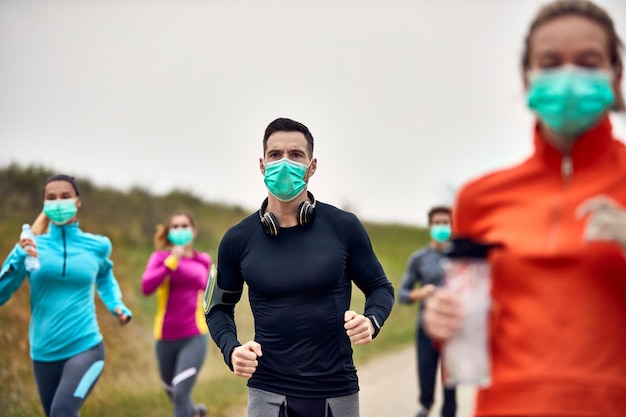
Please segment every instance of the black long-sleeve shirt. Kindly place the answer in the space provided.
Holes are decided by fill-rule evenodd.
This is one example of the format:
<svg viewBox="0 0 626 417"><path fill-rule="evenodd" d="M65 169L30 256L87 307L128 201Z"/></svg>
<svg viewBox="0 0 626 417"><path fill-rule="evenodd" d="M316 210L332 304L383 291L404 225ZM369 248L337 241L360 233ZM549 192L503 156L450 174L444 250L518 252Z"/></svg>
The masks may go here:
<svg viewBox="0 0 626 417"><path fill-rule="evenodd" d="M327 398L352 394L358 391L358 381L352 357L351 343L344 328L344 312L350 309L352 282L366 295L364 315L373 316L382 325L389 315L394 304L394 290L374 252L368 235L355 215L317 201L315 218L311 225L281 228L277 237L267 236L261 227L258 213L253 214L228 230L220 244L218 255L218 284L220 288L231 291L242 291L244 282L248 285L250 303L255 322L255 341L261 344L263 356L259 358L259 366L248 382L248 386L285 395L308 398ZM234 319L234 306L219 306L208 312L207 321L212 337L223 353L226 362L231 368L230 357L233 349L239 345Z"/></svg>

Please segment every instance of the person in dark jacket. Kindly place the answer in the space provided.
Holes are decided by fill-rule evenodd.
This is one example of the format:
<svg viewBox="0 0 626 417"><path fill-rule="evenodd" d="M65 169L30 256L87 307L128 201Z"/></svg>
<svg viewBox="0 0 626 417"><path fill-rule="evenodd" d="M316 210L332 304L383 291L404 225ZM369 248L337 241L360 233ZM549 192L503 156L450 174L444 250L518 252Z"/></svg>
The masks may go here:
<svg viewBox="0 0 626 417"><path fill-rule="evenodd" d="M400 303L409 304L420 303L416 326L416 343L419 390L419 404L416 417L426 417L434 402L434 396L437 370L440 362L440 356L439 351L425 332L422 323L422 314L425 300L432 295L437 287L441 287L444 283L444 272L440 262L444 256L443 250L451 235L451 209L446 206L435 206L428 211L428 226L431 240L429 245L416 251L411 255L399 290L398 299ZM443 400L442 417L454 417L456 413L456 389L444 387L443 392Z"/></svg>

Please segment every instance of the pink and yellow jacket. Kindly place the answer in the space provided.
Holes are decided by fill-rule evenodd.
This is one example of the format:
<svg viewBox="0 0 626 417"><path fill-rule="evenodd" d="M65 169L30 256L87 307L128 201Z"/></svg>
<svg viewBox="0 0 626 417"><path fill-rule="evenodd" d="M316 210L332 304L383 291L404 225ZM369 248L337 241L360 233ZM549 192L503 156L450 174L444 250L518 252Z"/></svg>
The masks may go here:
<svg viewBox="0 0 626 417"><path fill-rule="evenodd" d="M208 274L211 264L211 257L206 253L194 251L193 257L183 257L178 261L165 250L158 250L152 253L142 278L142 292L147 296L157 291L157 310L154 322L154 335L157 340L175 340L208 333L208 329L205 321L202 301L208 278Z"/></svg>

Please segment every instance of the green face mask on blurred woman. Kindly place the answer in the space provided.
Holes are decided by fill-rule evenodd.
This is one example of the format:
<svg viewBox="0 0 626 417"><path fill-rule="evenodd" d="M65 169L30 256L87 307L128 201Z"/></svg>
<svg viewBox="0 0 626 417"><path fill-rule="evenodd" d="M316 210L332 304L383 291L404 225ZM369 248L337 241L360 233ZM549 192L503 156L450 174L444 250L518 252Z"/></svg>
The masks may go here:
<svg viewBox="0 0 626 417"><path fill-rule="evenodd" d="M193 241L193 230L188 227L184 228L176 229L171 229L168 233L168 238L174 245L183 246L188 244Z"/></svg>
<svg viewBox="0 0 626 417"><path fill-rule="evenodd" d="M70 199L48 200L44 202L43 212L54 224L61 225L67 224L77 213L78 209L76 205L75 199L71 198Z"/></svg>
<svg viewBox="0 0 626 417"><path fill-rule="evenodd" d="M605 113L615 102L615 97L611 84L613 76L610 72L598 69L589 69L573 66L566 66L554 69L535 71L530 74L530 87L528 93L528 104L542 122L560 136L573 140L598 122Z"/></svg>

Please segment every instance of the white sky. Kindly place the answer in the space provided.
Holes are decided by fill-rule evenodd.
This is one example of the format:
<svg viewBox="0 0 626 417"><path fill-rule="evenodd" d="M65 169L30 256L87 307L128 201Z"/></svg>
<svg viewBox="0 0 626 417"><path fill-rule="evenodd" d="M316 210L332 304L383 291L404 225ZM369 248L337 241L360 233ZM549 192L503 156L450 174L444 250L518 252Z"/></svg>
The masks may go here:
<svg viewBox="0 0 626 417"><path fill-rule="evenodd" d="M135 185L159 194L178 188L210 201L237 204L253 212L267 194L258 166L265 126L276 117L289 117L307 124L314 136L318 169L308 186L319 200L351 210L364 220L424 225L426 211L431 205L452 202L453 189L475 176L522 160L531 150L532 115L526 110L518 65L527 26L543 0L386 0L315 1L187 0L180 1L99 0L54 1L4 0L0 2L0 165L33 163L123 190ZM626 0L597 0L613 16L622 39L626 39ZM618 136L626 139L626 116L613 117Z"/></svg>

